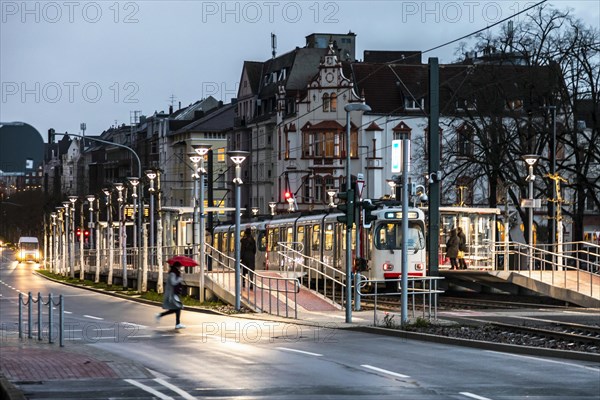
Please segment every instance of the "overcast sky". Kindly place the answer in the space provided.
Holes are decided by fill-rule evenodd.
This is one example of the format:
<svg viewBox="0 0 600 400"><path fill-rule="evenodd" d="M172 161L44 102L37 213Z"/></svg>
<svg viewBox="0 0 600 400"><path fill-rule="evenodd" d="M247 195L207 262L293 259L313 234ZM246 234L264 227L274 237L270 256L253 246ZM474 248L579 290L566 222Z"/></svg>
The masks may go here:
<svg viewBox="0 0 600 400"><path fill-rule="evenodd" d="M118 1L1 1L0 46L0 122L24 121L32 125L46 138L47 129L53 128L58 132L79 133L82 121L87 125L86 134L97 135L117 122L129 124L132 111L139 111L146 116L168 108L173 96L175 106L185 106L210 95L227 103L235 96L244 60L263 61L271 57L270 34L276 33L278 41L277 53L281 54L305 45L305 36L314 33L345 33L351 31L357 34L357 58L362 59L363 50L426 50L492 24L536 3L529 1L278 1ZM588 25L598 28L600 24L600 2L593 0L548 2L559 9L572 8L574 13ZM424 62L430 57L439 57L441 63L455 60L456 43L423 55Z"/></svg>

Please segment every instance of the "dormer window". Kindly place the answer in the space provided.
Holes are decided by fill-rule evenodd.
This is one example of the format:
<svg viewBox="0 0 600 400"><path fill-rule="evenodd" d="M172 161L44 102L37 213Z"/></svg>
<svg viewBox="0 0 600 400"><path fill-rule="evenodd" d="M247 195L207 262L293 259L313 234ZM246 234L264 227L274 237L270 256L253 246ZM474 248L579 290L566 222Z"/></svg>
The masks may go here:
<svg viewBox="0 0 600 400"><path fill-rule="evenodd" d="M405 110L417 110L424 109L424 98L419 99L415 99L411 97L405 97L404 102Z"/></svg>

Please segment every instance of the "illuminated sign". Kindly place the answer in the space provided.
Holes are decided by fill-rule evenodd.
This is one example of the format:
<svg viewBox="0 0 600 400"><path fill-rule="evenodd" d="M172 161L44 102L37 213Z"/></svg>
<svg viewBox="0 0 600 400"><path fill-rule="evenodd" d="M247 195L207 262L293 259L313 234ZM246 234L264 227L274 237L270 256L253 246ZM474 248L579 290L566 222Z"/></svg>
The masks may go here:
<svg viewBox="0 0 600 400"><path fill-rule="evenodd" d="M402 219L402 212L398 211L394 211L396 212L385 212L384 217L384 219ZM408 214L408 218L411 219L418 219L418 213L413 211L409 211Z"/></svg>

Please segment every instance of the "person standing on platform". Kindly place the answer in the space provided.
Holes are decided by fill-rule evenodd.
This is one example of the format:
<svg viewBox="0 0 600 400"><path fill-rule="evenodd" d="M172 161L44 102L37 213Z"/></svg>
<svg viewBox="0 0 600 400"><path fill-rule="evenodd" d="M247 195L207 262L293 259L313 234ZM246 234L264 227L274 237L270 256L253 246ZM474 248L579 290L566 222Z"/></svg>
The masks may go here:
<svg viewBox="0 0 600 400"><path fill-rule="evenodd" d="M459 264L459 269L467 269L467 265L464 256L465 258L465 253L467 249L466 242L466 237L461 227L457 227L457 235L460 241L459 246L458 260Z"/></svg>
<svg viewBox="0 0 600 400"><path fill-rule="evenodd" d="M451 266L453 270L456 270L458 266L457 258L458 254L460 241L457 235L456 229L452 229L448 240L446 244L446 255L450 260Z"/></svg>
<svg viewBox="0 0 600 400"><path fill-rule="evenodd" d="M180 270L181 264L178 262L174 262L171 266L167 279L165 290L163 297L162 309L168 310L161 313L156 314L156 320L157 322L164 316L175 313L176 315L176 324L175 329L182 329L186 327L185 325L181 324L180 318L183 305L180 297L183 292L181 272Z"/></svg>
<svg viewBox="0 0 600 400"><path fill-rule="evenodd" d="M244 232L243 236L240 243L240 253L241 263L247 268L242 268L242 286L245 286L246 277L247 273L250 281L250 289L254 288L253 287L253 282L255 266L256 242L252 235L252 231L250 227L247 227Z"/></svg>

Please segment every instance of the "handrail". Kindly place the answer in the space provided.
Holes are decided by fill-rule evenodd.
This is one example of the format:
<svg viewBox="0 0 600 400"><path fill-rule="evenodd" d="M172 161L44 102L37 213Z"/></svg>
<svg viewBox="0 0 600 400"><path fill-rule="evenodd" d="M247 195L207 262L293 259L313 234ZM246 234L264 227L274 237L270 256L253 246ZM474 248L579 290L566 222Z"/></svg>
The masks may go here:
<svg viewBox="0 0 600 400"><path fill-rule="evenodd" d="M255 271L240 263L240 268L247 273L242 273L242 283L246 290L242 290L242 297L253 307L257 310L271 314L281 316L280 303L285 306L285 317L289 317L289 309L293 308L294 314L294 318L298 318L297 295L300 291L300 282L294 278L274 277ZM215 281L225 288L225 281L227 278L227 287L232 287L232 278L235 279L235 268L230 265L235 265L235 259L221 252L209 244L205 244L208 251L205 254L213 260L212 272L217 274ZM293 297L292 304L290 304L290 293ZM253 285L255 290L250 292ZM275 299L275 305L272 304Z"/></svg>
<svg viewBox="0 0 600 400"><path fill-rule="evenodd" d="M592 298L596 296L600 297L600 293L594 293L594 277L600 276L600 254L576 250L560 253L555 253L544 249L538 246L530 246L526 244L512 242L508 242L508 250L505 243L497 243L495 252L499 256L507 254L517 259L517 262L512 265L512 270L521 271L520 273L527 275L529 278L543 280L544 275L550 275L550 281L553 286L567 288L567 273L571 272L568 277L576 280L576 285L575 290L582 293L586 291L582 284L589 284L589 294ZM521 262L528 259L530 253L534 269L529 269L527 262ZM497 270L504 270L504 269L497 265ZM586 258L582 258L581 255L586 255Z"/></svg>
<svg viewBox="0 0 600 400"><path fill-rule="evenodd" d="M445 292L438 289L438 280L443 280L443 277L408 277L409 285L407 295L412 297L412 314L414 319L416 308L415 296L422 296L422 308L423 318L432 319L437 320L437 313L438 295ZM402 279L376 280L369 280L369 283L373 283L374 293L362 293L361 289L364 285L361 285L361 275L357 273L357 302L360 302L361 297L374 297L374 314L373 325L378 326L377 313L377 299L380 294L378 290L379 283L395 282L399 283ZM381 295L388 296L401 296L401 289L397 292L387 292ZM420 288L415 287L415 282L420 282L422 287ZM401 285L395 285L399 287Z"/></svg>
<svg viewBox="0 0 600 400"><path fill-rule="evenodd" d="M305 255L299 250L297 250L293 247L299 242L277 242L280 249L276 252L284 261L280 267L286 267L294 272L300 273L300 281L304 286L305 280L310 284L314 278L315 284L315 291L322 294L326 298L337 304L342 305L346 288L346 275L345 271L333 267L313 257ZM327 282L331 283L331 288L328 290ZM335 300L338 296L339 291L339 302ZM341 288L338 292L337 287ZM323 283L321 288L321 279ZM341 277L338 280L337 276Z"/></svg>

